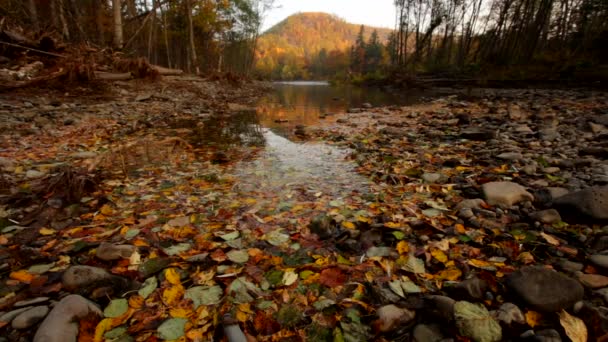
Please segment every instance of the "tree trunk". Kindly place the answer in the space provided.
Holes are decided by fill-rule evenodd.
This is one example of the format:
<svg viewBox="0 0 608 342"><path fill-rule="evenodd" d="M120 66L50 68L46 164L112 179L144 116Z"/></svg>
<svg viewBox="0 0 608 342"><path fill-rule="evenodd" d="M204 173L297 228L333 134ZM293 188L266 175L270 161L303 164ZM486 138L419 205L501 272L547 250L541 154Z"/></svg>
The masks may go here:
<svg viewBox="0 0 608 342"><path fill-rule="evenodd" d="M34 0L28 0L28 9L30 13L31 19L32 24L35 31L39 31L40 30L40 26L37 11L36 5Z"/></svg>
<svg viewBox="0 0 608 342"><path fill-rule="evenodd" d="M70 40L70 34L68 24L64 13L65 9L64 1L62 0L57 0L57 10L59 18L62 28L62 32L65 39Z"/></svg>
<svg viewBox="0 0 608 342"><path fill-rule="evenodd" d="M188 23L189 37L190 54L192 66L194 67L197 75L200 74L200 70L199 66L194 38L194 33L192 13L192 0L185 0Z"/></svg>
<svg viewBox="0 0 608 342"><path fill-rule="evenodd" d="M114 34L114 47L118 49L122 49L124 43L123 36L122 18L121 7L121 0L112 0L113 12Z"/></svg>
<svg viewBox="0 0 608 342"><path fill-rule="evenodd" d="M161 14L163 22L163 33L167 59L167 64L169 68L172 68L171 56L169 43L168 34L168 26L167 22L166 15L162 7L163 6L160 6Z"/></svg>

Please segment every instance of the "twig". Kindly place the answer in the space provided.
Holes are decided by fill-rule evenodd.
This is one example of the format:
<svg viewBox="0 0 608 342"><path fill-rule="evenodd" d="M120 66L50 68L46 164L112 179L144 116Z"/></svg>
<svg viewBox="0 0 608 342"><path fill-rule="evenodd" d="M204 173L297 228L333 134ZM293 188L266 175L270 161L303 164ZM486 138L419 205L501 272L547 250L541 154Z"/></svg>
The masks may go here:
<svg viewBox="0 0 608 342"><path fill-rule="evenodd" d="M19 48L27 50L32 51L39 53L48 55L60 58L67 58L67 56L53 53L40 50L23 46L21 45L0 41L0 44L4 44L5 45Z"/></svg>

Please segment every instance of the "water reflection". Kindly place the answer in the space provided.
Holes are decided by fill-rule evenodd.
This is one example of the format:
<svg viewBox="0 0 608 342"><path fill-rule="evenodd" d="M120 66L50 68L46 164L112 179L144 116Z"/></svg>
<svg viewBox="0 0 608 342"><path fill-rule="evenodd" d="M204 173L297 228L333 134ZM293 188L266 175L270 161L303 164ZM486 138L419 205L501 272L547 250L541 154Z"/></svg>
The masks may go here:
<svg viewBox="0 0 608 342"><path fill-rule="evenodd" d="M282 133L298 124L309 126L320 124L320 115L343 112L352 107L359 107L366 102L375 106L394 105L406 105L420 102L422 97L432 95L428 93L407 91L407 93L389 92L376 88L363 88L345 85L341 86L331 86L323 82L285 82L274 84L275 91L261 100L258 104L258 113L261 124L265 127L275 128Z"/></svg>

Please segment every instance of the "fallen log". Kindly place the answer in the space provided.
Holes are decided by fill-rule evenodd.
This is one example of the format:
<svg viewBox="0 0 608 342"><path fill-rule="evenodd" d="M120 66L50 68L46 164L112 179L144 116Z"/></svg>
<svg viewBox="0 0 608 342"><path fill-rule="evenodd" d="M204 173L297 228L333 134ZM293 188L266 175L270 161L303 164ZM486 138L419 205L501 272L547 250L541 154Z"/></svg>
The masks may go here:
<svg viewBox="0 0 608 342"><path fill-rule="evenodd" d="M178 76L184 74L183 70L177 69L171 69L151 64L150 66L153 70L157 71L160 75L165 76Z"/></svg>
<svg viewBox="0 0 608 342"><path fill-rule="evenodd" d="M29 80L8 82L4 82L0 83L0 92L14 89L33 86L51 81L67 75L68 71L67 69L62 69L50 74L34 78Z"/></svg>
<svg viewBox="0 0 608 342"><path fill-rule="evenodd" d="M129 80L133 78L133 76L130 72L122 73L115 73L107 72L95 71L95 78L101 80L110 81L114 81Z"/></svg>

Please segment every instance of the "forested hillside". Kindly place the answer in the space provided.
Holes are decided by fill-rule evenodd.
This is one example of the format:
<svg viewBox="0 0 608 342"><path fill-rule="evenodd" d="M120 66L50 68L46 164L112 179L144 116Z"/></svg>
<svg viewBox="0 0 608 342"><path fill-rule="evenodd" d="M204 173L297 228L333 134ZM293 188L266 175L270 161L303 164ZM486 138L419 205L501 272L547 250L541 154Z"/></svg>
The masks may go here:
<svg viewBox="0 0 608 342"><path fill-rule="evenodd" d="M289 17L266 32L259 39L257 50L257 71L262 76L278 79L300 79L332 77L338 73L344 73L349 68L351 49L356 43L362 29L362 25L350 24L336 16L324 13L301 13ZM362 38L366 41L370 40L376 31L378 43L384 43L388 40L392 30L381 28L367 27L363 26Z"/></svg>

